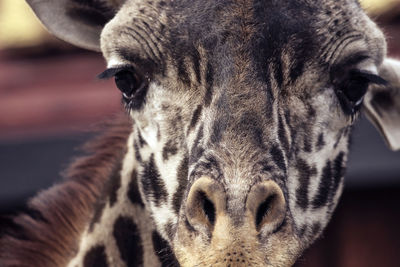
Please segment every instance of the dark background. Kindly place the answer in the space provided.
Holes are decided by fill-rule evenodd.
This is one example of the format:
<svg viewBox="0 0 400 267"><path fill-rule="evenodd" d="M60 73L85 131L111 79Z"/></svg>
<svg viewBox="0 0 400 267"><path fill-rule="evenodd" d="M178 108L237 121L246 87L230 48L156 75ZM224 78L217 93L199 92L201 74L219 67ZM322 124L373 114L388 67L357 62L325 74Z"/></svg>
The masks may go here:
<svg viewBox="0 0 400 267"><path fill-rule="evenodd" d="M0 215L18 211L28 199L37 192L50 186L61 179L60 172L67 167L73 158L81 154L78 147L93 136L96 124L121 112L119 94L112 82L99 81L94 77L105 69L105 64L100 54L87 52L74 48L48 37L42 44L23 48L11 48L0 50ZM400 152L392 152L387 148L378 133L365 118L361 118L355 127L344 193L332 220L320 240L315 243L298 262L296 266L356 267L375 266L400 267ZM388 37L390 55L400 57L400 9L391 10L377 18Z"/></svg>

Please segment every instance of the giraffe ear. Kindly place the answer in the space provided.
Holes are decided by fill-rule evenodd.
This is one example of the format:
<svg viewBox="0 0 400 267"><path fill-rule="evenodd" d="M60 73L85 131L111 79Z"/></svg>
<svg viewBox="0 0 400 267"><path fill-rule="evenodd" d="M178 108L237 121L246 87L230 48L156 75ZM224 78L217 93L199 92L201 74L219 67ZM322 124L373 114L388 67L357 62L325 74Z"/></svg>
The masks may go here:
<svg viewBox="0 0 400 267"><path fill-rule="evenodd" d="M124 0L26 0L40 20L49 31L57 37L72 44L89 50L100 51L100 35L103 28L106 23L113 18L116 12Z"/></svg>
<svg viewBox="0 0 400 267"><path fill-rule="evenodd" d="M393 150L400 150L400 61L392 59L386 59L383 63L379 70L379 75L389 83L385 85L374 85L369 88L364 100L364 111L369 119L380 132L385 139L389 147Z"/></svg>

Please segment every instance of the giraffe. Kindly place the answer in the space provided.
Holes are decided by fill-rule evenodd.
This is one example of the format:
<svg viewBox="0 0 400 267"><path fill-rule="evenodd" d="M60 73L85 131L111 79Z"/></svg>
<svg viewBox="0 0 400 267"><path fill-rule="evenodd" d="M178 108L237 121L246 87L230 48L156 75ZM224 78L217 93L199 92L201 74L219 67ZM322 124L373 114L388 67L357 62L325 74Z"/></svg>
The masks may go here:
<svg viewBox="0 0 400 267"><path fill-rule="evenodd" d="M399 92L400 62L386 57L386 42L383 34L364 12L356 0L296 0L288 1L268 0L201 0L26 0L48 30L58 37L75 45L103 53L108 68L98 76L102 79L114 78L127 114L113 120L107 130L87 146L88 155L73 163L62 182L40 193L29 202L24 212L4 220L0 240L0 266L290 266L320 236L330 219L342 193L351 129L360 113L364 112L377 127L389 146L395 150L400 148L400 96Z"/></svg>

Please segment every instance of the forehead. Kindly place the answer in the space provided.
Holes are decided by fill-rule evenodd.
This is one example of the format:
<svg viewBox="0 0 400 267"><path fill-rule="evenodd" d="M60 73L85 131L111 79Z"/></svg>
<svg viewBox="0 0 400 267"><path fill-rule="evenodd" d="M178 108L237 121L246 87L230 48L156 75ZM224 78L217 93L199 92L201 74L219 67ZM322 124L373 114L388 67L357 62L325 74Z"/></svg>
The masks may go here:
<svg viewBox="0 0 400 267"><path fill-rule="evenodd" d="M165 58L183 62L185 57L200 57L201 51L214 58L215 65L233 65L238 60L251 61L252 66L259 67L268 62L281 61L284 54L292 64L292 78L301 73L306 61L315 61L332 64L344 57L359 53L365 53L379 65L385 53L385 42L382 34L367 17L356 0L320 1L301 0L283 1L244 0L230 1L225 0L213 1L204 0L200 1L185 0L167 1L138 1L128 0L116 16L104 29L102 35L102 50L110 65L116 63L139 64L154 65L159 69L166 66ZM260 67L261 76L265 76Z"/></svg>

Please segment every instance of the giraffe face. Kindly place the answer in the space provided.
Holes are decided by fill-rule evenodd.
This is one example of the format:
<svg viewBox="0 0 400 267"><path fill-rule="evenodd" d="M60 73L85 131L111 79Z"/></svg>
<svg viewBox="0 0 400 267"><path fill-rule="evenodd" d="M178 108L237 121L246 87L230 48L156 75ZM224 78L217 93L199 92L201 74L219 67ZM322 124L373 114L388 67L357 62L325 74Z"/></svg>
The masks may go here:
<svg viewBox="0 0 400 267"><path fill-rule="evenodd" d="M353 120L357 115L369 84L381 82L377 71L385 53L385 42L381 33L363 12L355 1L293 1L289 3L257 1L191 3L183 1L169 4L143 1L139 7L132 8L129 1L103 30L101 42L103 53L107 60L109 69L104 75L115 74L117 85L123 93L123 100L135 123L136 136L134 144L139 166L139 187L146 206L150 211L159 231L170 243L180 263L184 266L225 266L231 262L239 266L280 266L292 264L305 247L317 238L328 222L341 194L348 149L348 142Z"/></svg>
<svg viewBox="0 0 400 267"><path fill-rule="evenodd" d="M327 225L341 194L348 150L348 142L353 122L363 106L379 126L392 148L400 148L398 117L400 99L379 85L386 83L380 76L382 67L387 80L399 80L385 57L386 44L382 33L361 9L356 0L324 1L295 0L291 1L241 1L130 0L122 1L100 0L96 1L65 0L57 2L30 1L31 5L52 32L70 42L90 49L101 50L108 63L108 69L99 76L105 78L115 77L116 85L121 91L124 105L134 121L133 142L135 166L140 194L159 232L167 240L181 266L286 266L294 263L297 258L320 234ZM52 6L57 14L69 23L53 23L54 14L46 15ZM393 101L380 101L393 96Z"/></svg>

